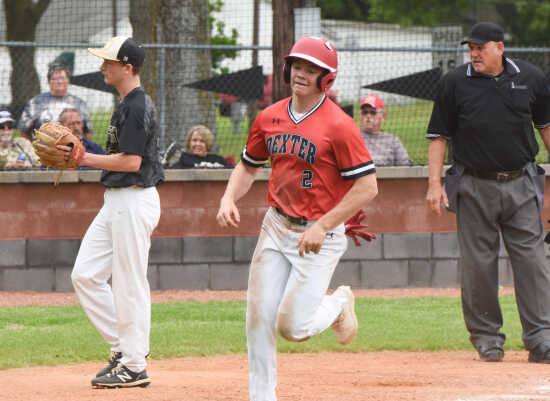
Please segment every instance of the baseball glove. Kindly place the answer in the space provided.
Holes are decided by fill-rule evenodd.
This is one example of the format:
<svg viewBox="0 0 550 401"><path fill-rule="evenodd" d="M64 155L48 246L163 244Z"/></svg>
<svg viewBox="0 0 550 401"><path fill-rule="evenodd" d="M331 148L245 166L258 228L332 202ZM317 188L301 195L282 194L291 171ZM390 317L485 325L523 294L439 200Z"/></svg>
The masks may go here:
<svg viewBox="0 0 550 401"><path fill-rule="evenodd" d="M357 237L360 237L364 239L369 242L376 239L376 234L366 230L368 226L365 224L361 224L361 221L366 217L366 213L362 209L345 222L345 234L352 238L356 246L362 246Z"/></svg>
<svg viewBox="0 0 550 401"><path fill-rule="evenodd" d="M43 165L61 170L69 170L77 168L85 152L85 149L80 140L74 135L70 129L57 123L52 122L48 122L40 126L39 130L35 130L35 139L33 142L33 146L38 157ZM72 148L68 160L65 160L66 152L57 148L57 145L64 145Z"/></svg>

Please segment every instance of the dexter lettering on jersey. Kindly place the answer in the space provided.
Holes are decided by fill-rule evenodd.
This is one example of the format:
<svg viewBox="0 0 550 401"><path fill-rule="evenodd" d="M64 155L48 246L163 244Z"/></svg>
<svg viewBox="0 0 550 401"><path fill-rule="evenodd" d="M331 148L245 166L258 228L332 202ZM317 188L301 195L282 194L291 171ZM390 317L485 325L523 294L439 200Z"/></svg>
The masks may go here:
<svg viewBox="0 0 550 401"><path fill-rule="evenodd" d="M262 167L270 157L272 170L269 181L267 200L270 205L281 209L291 216L304 217L310 220L317 219L333 208L343 197L353 184L353 180L376 171L371 157L363 141L357 124L337 105L325 96L321 100L313 109L297 118L296 114L292 112L291 98L284 99L263 110L256 119L250 131L247 143L241 157L242 161L249 166Z"/></svg>
<svg viewBox="0 0 550 401"><path fill-rule="evenodd" d="M298 134L277 134L266 139L266 143L271 156L279 154L288 154L296 156L301 159L310 164L315 164L316 145L308 140L308 139Z"/></svg>

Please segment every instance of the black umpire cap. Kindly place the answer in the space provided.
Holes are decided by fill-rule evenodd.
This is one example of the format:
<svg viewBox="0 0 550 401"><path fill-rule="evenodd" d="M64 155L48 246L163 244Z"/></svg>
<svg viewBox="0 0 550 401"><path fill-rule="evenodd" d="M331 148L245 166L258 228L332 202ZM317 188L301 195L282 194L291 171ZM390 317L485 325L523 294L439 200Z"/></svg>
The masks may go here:
<svg viewBox="0 0 550 401"><path fill-rule="evenodd" d="M496 24L489 22L481 22L476 24L472 27L471 32L469 37L461 42L462 46L467 43L471 43L479 45L482 45L490 41L498 42L502 42L504 39L504 34L502 28Z"/></svg>

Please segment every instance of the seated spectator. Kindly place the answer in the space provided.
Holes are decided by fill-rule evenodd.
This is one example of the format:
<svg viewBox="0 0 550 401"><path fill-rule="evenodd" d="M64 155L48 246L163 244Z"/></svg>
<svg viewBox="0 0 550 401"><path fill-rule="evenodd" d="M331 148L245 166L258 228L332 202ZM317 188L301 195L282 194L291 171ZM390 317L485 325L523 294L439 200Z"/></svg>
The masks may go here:
<svg viewBox="0 0 550 401"><path fill-rule="evenodd" d="M185 145L185 150L181 155L180 160L172 167L181 169L192 168L232 168L233 166L220 155L208 153L214 144L214 135L208 128L202 125L196 125L191 128L186 136Z"/></svg>
<svg viewBox="0 0 550 401"><path fill-rule="evenodd" d="M34 166L40 166L40 162L34 150L30 141L21 137L13 138L15 122L10 112L8 111L0 111L0 168L8 169L15 168L30 168Z"/></svg>
<svg viewBox="0 0 550 401"><path fill-rule="evenodd" d="M88 138L83 132L83 121L80 113L78 109L72 108L65 108L59 116L59 123L66 127L70 128L73 134L79 138L84 146L87 152L95 154L104 154L104 151L101 146L95 143Z"/></svg>
<svg viewBox="0 0 550 401"><path fill-rule="evenodd" d="M361 128L361 133L368 150L376 166L395 166L412 165L412 161L409 157L407 152L399 138L392 134L382 131L381 127L386 118L384 103L380 97L373 94L371 94L364 97L361 102L360 120L362 125Z"/></svg>
<svg viewBox="0 0 550 401"><path fill-rule="evenodd" d="M55 122L59 121L59 116L62 110L69 108L74 108L80 111L83 119L83 130L84 134L93 132L92 124L87 109L86 103L81 99L68 93L68 88L70 81L70 76L68 68L64 64L58 63L54 63L49 66L47 75L50 91L39 94L28 101L23 110L17 126L23 137L31 140L34 134L34 129L38 129L43 123L51 121Z"/></svg>

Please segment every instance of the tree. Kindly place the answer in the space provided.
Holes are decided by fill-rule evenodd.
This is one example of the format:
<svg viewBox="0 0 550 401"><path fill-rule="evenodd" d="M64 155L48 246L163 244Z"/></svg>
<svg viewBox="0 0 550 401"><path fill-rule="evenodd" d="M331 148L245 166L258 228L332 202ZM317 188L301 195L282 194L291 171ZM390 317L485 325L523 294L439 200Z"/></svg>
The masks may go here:
<svg viewBox="0 0 550 401"><path fill-rule="evenodd" d="M432 26L437 24L450 23L462 24L465 33L477 22L486 20L499 23L512 37L511 43L534 46L546 46L550 32L550 2L534 0L460 0L445 2L438 0L368 0L369 5L368 22L379 22L396 23L403 26L417 25L422 26ZM327 12L333 9L335 0L319 0L320 6L327 8Z"/></svg>
<svg viewBox="0 0 550 401"><path fill-rule="evenodd" d="M515 0L494 6L502 17L503 23L503 28L508 32L512 33L512 40L508 43L513 46L523 45L546 47L550 36L550 3L541 1L536 2L521 0ZM523 58L537 65L545 71L550 71L550 55L546 52L541 53L525 53L516 55L520 58Z"/></svg>
<svg viewBox="0 0 550 401"><path fill-rule="evenodd" d="M317 7L321 8L321 18L324 19L353 20L366 22L369 16L370 0L317 0L316 3Z"/></svg>
<svg viewBox="0 0 550 401"><path fill-rule="evenodd" d="M158 35L159 11L160 1L142 0L133 0L130 7L129 16L132 26L133 31L132 36L141 43L160 43ZM158 80L158 49L154 48L149 48L146 53L146 61L140 74L142 86L151 97L157 106L158 104L158 96L157 92Z"/></svg>
<svg viewBox="0 0 550 401"><path fill-rule="evenodd" d="M256 46L259 44L259 0L253 0L253 27L252 44ZM255 119L258 112L257 100L249 100L247 107L247 112L249 124L248 129L250 129ZM258 66L258 53L257 49L252 51L251 66Z"/></svg>
<svg viewBox="0 0 550 401"><path fill-rule="evenodd" d="M40 85L39 78L34 63L35 47L16 47L10 46L8 49L11 61L12 69L10 77L10 84L12 96L12 104L17 108L23 107L27 100L40 93ZM6 20L7 32L7 41L22 41L35 42L36 29L43 14L50 4L50 0L3 0Z"/></svg>
<svg viewBox="0 0 550 401"><path fill-rule="evenodd" d="M291 92L289 86L284 83L282 73L284 61L283 57L289 52L294 42L294 14L293 9L301 5L299 0L272 0L273 18L272 50L273 64L273 103L283 98L290 96Z"/></svg>
<svg viewBox="0 0 550 401"><path fill-rule="evenodd" d="M396 23L402 26L418 25L421 26L429 26L446 23L464 23L471 22L470 11L471 13L472 0L441 1L439 0L369 0L370 5L369 9L368 22Z"/></svg>
<svg viewBox="0 0 550 401"><path fill-rule="evenodd" d="M538 1L514 0L494 5L496 9L503 18L504 24L504 28L507 28L513 35L513 43L527 43L533 46L547 46L550 35L550 2Z"/></svg>
<svg viewBox="0 0 550 401"><path fill-rule="evenodd" d="M198 124L206 125L215 132L215 108L212 93L184 87L185 84L211 77L212 63L210 51L181 48L165 49L164 112L166 117L164 143L168 144L174 141L183 144L187 130L192 126ZM130 20L137 39L145 43L190 44L188 45L208 44L210 39L208 20L208 3L202 0L157 0L153 1L139 0L130 2ZM146 62L150 69L143 78L144 84L155 96L154 100L158 106L160 99L158 91L158 72L160 60L160 50L153 52L148 51ZM142 7L148 3L145 13Z"/></svg>
<svg viewBox="0 0 550 401"><path fill-rule="evenodd" d="M237 43L238 34L237 30L233 28L231 31L231 36L226 36L225 31L225 22L217 20L212 16L212 13L221 11L223 4L223 0L213 0L208 2L208 8L209 14L208 18L209 28L211 36L210 40L210 44L215 45L236 45ZM224 74L228 72L228 69L220 67L222 61L226 58L235 59L237 55L237 50L223 50L215 50L211 51L212 63L212 68L215 74Z"/></svg>

